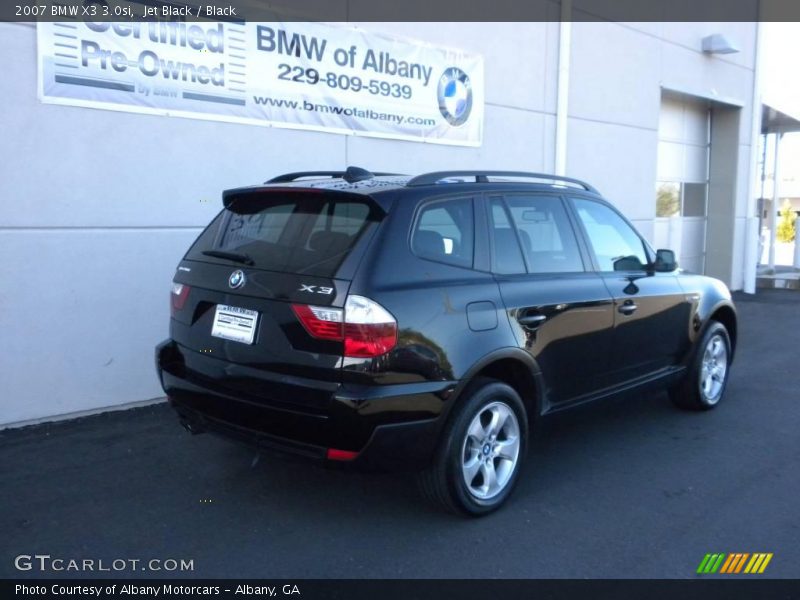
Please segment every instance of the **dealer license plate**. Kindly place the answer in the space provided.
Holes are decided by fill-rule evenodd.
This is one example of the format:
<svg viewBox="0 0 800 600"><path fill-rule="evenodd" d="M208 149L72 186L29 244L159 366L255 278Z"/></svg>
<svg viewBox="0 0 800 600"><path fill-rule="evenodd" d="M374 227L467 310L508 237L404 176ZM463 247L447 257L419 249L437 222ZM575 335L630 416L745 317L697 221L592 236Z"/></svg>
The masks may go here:
<svg viewBox="0 0 800 600"><path fill-rule="evenodd" d="M257 311L226 305L217 305L212 328L211 335L217 337L244 343L249 344L253 344L258 315Z"/></svg>

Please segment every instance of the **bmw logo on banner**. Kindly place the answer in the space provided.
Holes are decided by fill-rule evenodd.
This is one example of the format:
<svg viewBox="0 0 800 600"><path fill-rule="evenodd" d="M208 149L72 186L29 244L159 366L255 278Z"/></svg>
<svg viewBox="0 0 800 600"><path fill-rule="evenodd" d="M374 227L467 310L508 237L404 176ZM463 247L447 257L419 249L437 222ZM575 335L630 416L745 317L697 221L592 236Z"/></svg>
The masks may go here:
<svg viewBox="0 0 800 600"><path fill-rule="evenodd" d="M438 91L439 110L450 125L458 127L467 121L471 112L473 95L469 76L459 68L451 67L446 70L439 80Z"/></svg>

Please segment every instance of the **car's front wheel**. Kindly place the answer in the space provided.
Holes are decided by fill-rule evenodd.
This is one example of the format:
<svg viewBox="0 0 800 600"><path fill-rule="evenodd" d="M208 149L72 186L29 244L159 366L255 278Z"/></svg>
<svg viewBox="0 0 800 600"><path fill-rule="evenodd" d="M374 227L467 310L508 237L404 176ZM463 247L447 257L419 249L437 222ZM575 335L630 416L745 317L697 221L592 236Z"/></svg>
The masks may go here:
<svg viewBox="0 0 800 600"><path fill-rule="evenodd" d="M486 514L498 508L509 496L519 475L522 460L527 449L528 425L525 407L518 393L510 385L494 380L482 379L470 385L466 398L446 427L436 455L431 465L419 475L420 486L425 496L439 506L452 512L475 516Z"/></svg>
<svg viewBox="0 0 800 600"><path fill-rule="evenodd" d="M724 394L727 384L731 359L731 345L730 338L726 329L720 322L712 321L700 340L691 364L685 377L680 383L670 390L670 396L673 402L680 407L695 410L709 410L717 406Z"/></svg>

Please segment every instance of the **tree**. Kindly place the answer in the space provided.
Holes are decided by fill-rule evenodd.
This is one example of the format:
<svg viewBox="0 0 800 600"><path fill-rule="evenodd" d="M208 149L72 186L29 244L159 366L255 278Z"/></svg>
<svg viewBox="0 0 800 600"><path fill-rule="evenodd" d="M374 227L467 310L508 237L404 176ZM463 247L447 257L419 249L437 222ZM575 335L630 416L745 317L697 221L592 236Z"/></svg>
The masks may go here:
<svg viewBox="0 0 800 600"><path fill-rule="evenodd" d="M680 189L679 184L671 183L659 183L657 189L656 212L656 217L669 217L678 215L680 211Z"/></svg>
<svg viewBox="0 0 800 600"><path fill-rule="evenodd" d="M788 199L785 199L780 214L781 217L777 225L776 234L778 241L783 242L791 242L795 240L795 223L797 216Z"/></svg>

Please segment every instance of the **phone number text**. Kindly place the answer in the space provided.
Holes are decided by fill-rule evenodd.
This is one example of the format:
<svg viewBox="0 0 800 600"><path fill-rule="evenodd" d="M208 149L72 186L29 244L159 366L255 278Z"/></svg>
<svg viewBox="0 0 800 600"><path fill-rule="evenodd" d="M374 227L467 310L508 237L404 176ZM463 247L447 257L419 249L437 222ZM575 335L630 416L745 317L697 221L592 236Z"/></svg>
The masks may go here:
<svg viewBox="0 0 800 600"><path fill-rule="evenodd" d="M333 89L350 90L356 92L365 92L375 95L398 98L411 99L413 92L410 85L372 79L367 80L360 77L332 72L323 73L312 67L306 68L283 63L278 65L279 72L278 79L312 85L326 85Z"/></svg>

